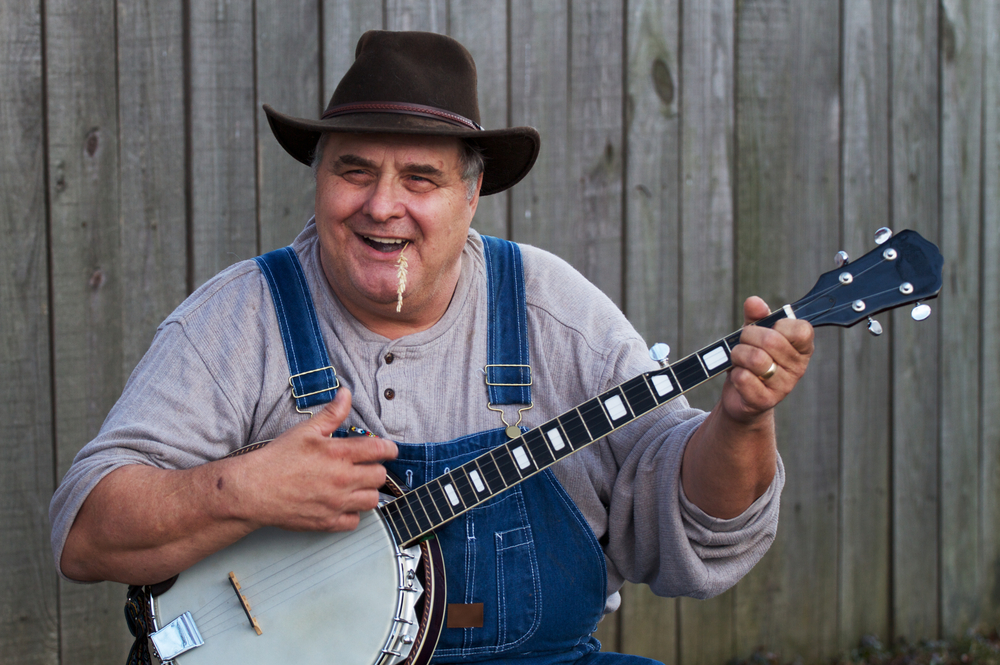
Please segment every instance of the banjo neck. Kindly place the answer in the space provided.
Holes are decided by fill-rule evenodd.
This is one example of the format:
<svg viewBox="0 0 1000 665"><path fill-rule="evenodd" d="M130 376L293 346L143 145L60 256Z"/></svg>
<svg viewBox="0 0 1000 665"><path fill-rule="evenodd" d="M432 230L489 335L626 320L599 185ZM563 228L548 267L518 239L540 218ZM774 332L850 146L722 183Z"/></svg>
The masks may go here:
<svg viewBox="0 0 1000 665"><path fill-rule="evenodd" d="M555 418L378 507L399 542L408 547L427 537L438 528L592 443L731 368L730 351L740 341L741 329L680 360L656 370L643 373L569 410ZM771 328L778 320L795 316L790 306L785 306L755 324Z"/></svg>

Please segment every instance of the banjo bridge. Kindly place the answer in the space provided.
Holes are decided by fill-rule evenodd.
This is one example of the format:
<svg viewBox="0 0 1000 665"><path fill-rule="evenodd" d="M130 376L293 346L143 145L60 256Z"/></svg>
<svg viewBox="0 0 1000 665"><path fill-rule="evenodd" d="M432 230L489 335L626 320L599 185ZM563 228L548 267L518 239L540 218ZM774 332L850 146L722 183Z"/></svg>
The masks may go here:
<svg viewBox="0 0 1000 665"><path fill-rule="evenodd" d="M249 621L251 626L255 631L258 636L262 635L262 631L256 618L252 616L250 603L243 594L240 585L234 572L230 571L228 576L230 582Z"/></svg>

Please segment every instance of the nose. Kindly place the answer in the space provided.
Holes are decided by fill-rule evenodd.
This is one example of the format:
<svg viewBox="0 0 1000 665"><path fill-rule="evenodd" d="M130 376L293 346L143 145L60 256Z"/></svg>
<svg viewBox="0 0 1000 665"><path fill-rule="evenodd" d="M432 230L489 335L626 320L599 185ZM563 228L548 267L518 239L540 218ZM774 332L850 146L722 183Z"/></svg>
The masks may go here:
<svg viewBox="0 0 1000 665"><path fill-rule="evenodd" d="M391 177L382 176L378 178L371 190L364 206L363 212L373 220L377 222L386 222L404 215L405 209L401 197L402 193Z"/></svg>

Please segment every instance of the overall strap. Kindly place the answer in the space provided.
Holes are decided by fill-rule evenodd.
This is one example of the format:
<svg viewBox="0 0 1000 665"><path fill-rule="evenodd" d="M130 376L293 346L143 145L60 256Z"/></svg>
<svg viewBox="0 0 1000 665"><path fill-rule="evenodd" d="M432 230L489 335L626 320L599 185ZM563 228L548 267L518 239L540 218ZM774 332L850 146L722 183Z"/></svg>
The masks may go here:
<svg viewBox="0 0 1000 665"><path fill-rule="evenodd" d="M523 267L521 252L517 244L506 240L482 235L488 283L488 320L486 381L488 388L490 405L531 404L531 376Z"/></svg>
<svg viewBox="0 0 1000 665"><path fill-rule="evenodd" d="M297 255L291 247L284 247L254 258L269 286L285 351L290 373L289 383L299 411L334 400L339 381L330 361L320 328L310 291Z"/></svg>

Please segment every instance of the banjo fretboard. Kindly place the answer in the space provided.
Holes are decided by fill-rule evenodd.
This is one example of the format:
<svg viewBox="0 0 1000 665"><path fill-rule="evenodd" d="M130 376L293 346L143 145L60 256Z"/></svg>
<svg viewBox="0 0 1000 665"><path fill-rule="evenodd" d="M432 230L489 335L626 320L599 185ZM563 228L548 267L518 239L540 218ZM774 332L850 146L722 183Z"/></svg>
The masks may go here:
<svg viewBox="0 0 1000 665"><path fill-rule="evenodd" d="M381 510L398 541L409 547L444 524L557 462L730 368L730 352L739 342L741 331L737 331L662 369L641 374L589 400L515 439L509 441L381 506ZM781 308L755 324L768 327L788 316L786 308Z"/></svg>

